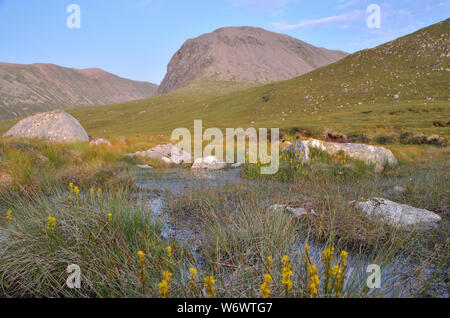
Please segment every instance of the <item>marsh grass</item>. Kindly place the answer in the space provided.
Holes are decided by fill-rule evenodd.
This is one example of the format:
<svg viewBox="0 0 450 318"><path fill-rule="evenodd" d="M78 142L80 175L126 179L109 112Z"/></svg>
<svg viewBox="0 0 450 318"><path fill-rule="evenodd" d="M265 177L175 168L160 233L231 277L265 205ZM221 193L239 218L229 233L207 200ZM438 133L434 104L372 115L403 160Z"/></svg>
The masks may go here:
<svg viewBox="0 0 450 318"><path fill-rule="evenodd" d="M347 178L337 179L327 174L318 175L311 179L301 178L289 183L262 180L213 188L195 188L183 194L164 193L164 213L169 217L172 230L175 234L162 239L163 221L155 216L146 202L148 194L116 188L102 191L101 198L90 195L88 188L81 187L80 198L69 200L67 187L53 187L51 195L35 194L13 197L7 204L13 211L13 219L3 230L8 234L0 252L0 277L3 296L102 297L159 297L158 288L164 270L173 273L168 297L207 297L202 278L212 274L215 280L215 297L261 297L260 287L267 269L266 259L270 256L274 259L269 269L272 276L271 297L285 297L285 289L281 283L282 259L284 255L290 255L293 287L289 292L289 297L310 297L305 269L305 243L312 247L313 263L318 266L321 282L318 297L336 297L335 292L325 293L322 249L332 246L337 250L333 264L339 261L339 254L343 249L350 253L352 269L348 271L341 297L361 297L442 295L442 287L437 287L443 281L448 263L445 252L448 247L447 197L432 195L421 200L441 209L444 222L435 232L404 232L366 218L348 205L348 200L382 194L399 175L406 176L417 168L405 171L392 171L375 178L371 175L355 179ZM370 290L365 285L367 262L374 262L390 273L381 290ZM288 214L271 212L269 206L278 202L292 203L314 209L317 215L298 218ZM82 272L82 289L74 291L65 287L66 267L74 263L80 265ZM424 170L424 178L436 179L433 189L437 189L448 176L439 176L440 167L433 170ZM392 268L410 261L417 262L416 272L398 274ZM418 179L418 184L410 183L405 201L424 194ZM140 266L137 251L145 252L145 285L139 280ZM46 229L49 215L57 219L54 232ZM189 272L191 267L198 271L193 288ZM173 255L168 259L166 246L173 246ZM433 267L432 274L425 274Z"/></svg>
<svg viewBox="0 0 450 318"><path fill-rule="evenodd" d="M122 154L144 149L145 140L138 146L127 140L119 140L110 147L96 147L85 144L51 144L41 141L4 139L0 144L1 170L12 174L12 184L0 191L1 210L13 209L12 221L1 215L0 232L3 239L0 251L0 294L9 297L159 297L158 285L163 279L163 271L173 272L168 297L207 297L203 278L212 274L215 281L214 297L260 297L264 275L269 271L273 278L270 285L271 297L285 297L285 289L281 282L283 255L290 255L293 287L288 297L310 297L304 252L305 244L309 244L322 281L325 275L321 253L325 247L335 247L337 260L341 250L349 251L352 262L352 271L348 270L342 297L417 296L440 296L448 294L448 286L442 287L443 282L448 281L448 207L449 171L447 162L412 163L404 159L398 168L388 168L379 175L362 163L313 150L311 164L296 166L288 156L283 160L279 175L261 178L258 165L246 165L243 169L243 183L213 187L207 185L195 187L181 194L164 191L139 190L135 187L130 173L132 166L142 162ZM437 230L406 232L367 218L349 205L350 201L378 196L434 211L444 218ZM369 290L365 285L367 262L374 262L392 274L381 290ZM82 271L82 287L79 291L65 288L66 269L69 264L78 264ZM316 214L298 218L285 213L274 213L268 207L278 203L314 210ZM164 214L168 219L155 217L147 199L156 195L164 199ZM391 268L412 262L418 265L409 272L398 274ZM139 250L145 254L145 282L140 278ZM79 198L74 194L68 199L70 181L81 189ZM391 191L395 185L402 185L407 191L400 195ZM320 287L318 297L337 296ZM165 166L145 160L163 174ZM56 219L55 229L48 228L49 216ZM193 287L189 268L197 269ZM173 246L173 255L169 258L166 252L166 246ZM168 236L164 236L163 231L168 225L171 230ZM270 256L274 261L268 269L266 260ZM96 191L99 186L103 190L99 199ZM92 186L94 195L89 194Z"/></svg>

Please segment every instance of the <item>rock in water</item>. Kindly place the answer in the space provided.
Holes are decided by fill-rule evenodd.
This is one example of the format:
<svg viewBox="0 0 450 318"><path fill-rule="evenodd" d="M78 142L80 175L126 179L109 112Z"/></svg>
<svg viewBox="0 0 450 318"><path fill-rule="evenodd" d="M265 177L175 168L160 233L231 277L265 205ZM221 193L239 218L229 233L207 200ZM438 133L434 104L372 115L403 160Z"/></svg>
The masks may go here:
<svg viewBox="0 0 450 318"><path fill-rule="evenodd" d="M441 217L438 215L430 211L413 207L408 205L401 204L382 198L374 198L366 201L352 202L350 203L355 205L355 207L370 217L381 220L391 225L408 229L416 227L421 228L432 228L436 226L437 222L441 221Z"/></svg>
<svg viewBox="0 0 450 318"><path fill-rule="evenodd" d="M192 169L203 169L214 170L218 170L222 169L226 167L226 163L224 162L220 162L216 156L207 156L209 157L202 158L195 160L194 165L193 163Z"/></svg>
<svg viewBox="0 0 450 318"><path fill-rule="evenodd" d="M313 147L318 148L332 155L337 154L342 151L345 155L353 159L361 160L366 163L375 165L375 170L379 172L383 170L385 166L396 166L398 163L395 157L391 151L386 148L362 144L344 143L340 143L322 142L318 140L309 140L305 143L307 143L309 147Z"/></svg>
<svg viewBox="0 0 450 318"><path fill-rule="evenodd" d="M152 148L146 151L141 152L137 152L133 154L128 155L134 157L136 156L140 157L144 157L161 160L169 164L174 164L191 163L191 155L176 147L171 144L164 145L159 145Z"/></svg>
<svg viewBox="0 0 450 318"><path fill-rule="evenodd" d="M74 117L63 111L60 110L56 111L41 113L35 115L24 119L20 121L7 132L2 137L33 138L44 139L55 142L69 142L82 141L86 142L89 141L89 137L86 131Z"/></svg>

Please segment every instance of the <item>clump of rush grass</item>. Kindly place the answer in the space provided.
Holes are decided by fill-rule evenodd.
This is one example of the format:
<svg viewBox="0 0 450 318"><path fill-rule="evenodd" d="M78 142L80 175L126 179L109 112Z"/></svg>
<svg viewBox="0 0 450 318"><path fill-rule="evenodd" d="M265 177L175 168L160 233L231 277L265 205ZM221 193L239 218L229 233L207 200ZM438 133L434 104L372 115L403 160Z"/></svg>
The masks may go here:
<svg viewBox="0 0 450 318"><path fill-rule="evenodd" d="M8 181L0 184L0 201L8 197L12 197L17 194L25 195L28 193L45 192L55 186L61 186L70 182L74 182L83 187L92 186L96 187L103 186L132 186L132 181L127 172L137 161L123 155L126 148L120 145L109 147L91 145L87 143L54 143L38 140L2 138L0 142L0 173L6 174Z"/></svg>
<svg viewBox="0 0 450 318"><path fill-rule="evenodd" d="M149 218L143 204L136 204L135 200L129 199L127 193L119 190L115 192L105 191L92 201L88 191L73 185L73 197L68 197L69 189L57 188L50 198L39 194L29 198L16 200L9 216L9 222L1 227L6 236L0 252L0 293L4 296L22 297L26 296L47 297L137 297L144 295L157 296L156 292L144 284L156 286L162 269L160 265L165 253L160 236L160 225ZM72 290L65 286L66 276L66 267L71 264L78 264L82 272L82 289ZM139 251L148 255L145 265L141 257L136 261L135 255Z"/></svg>

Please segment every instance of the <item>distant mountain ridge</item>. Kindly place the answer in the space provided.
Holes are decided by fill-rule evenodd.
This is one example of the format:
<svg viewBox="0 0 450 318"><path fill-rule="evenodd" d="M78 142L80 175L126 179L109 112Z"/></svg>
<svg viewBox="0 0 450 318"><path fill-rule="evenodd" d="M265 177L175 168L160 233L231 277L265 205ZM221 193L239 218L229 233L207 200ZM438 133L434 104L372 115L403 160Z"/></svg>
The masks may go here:
<svg viewBox="0 0 450 318"><path fill-rule="evenodd" d="M5 63L0 63L0 120L29 115L34 113L62 108L118 103L151 97L157 94L158 85L146 82L140 82L122 78L97 68L82 69L68 68L52 64L32 64L28 65Z"/></svg>
<svg viewBox="0 0 450 318"><path fill-rule="evenodd" d="M193 39L188 39L174 55L168 65L167 73L157 92L163 94L187 86L191 82L201 79L211 79L219 81L266 83L290 79L309 72L315 69L335 62L347 56L346 52L329 50L324 48L319 48L284 34L275 33L260 28L250 27L229 27L218 29L211 33L205 34Z"/></svg>

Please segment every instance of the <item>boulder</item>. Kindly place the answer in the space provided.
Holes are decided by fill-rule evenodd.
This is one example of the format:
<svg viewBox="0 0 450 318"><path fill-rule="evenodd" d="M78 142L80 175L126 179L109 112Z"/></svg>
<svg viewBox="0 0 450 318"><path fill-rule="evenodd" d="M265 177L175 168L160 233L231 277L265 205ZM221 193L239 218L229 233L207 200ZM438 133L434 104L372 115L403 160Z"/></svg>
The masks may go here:
<svg viewBox="0 0 450 318"><path fill-rule="evenodd" d="M196 159L192 167L192 169L203 169L214 170L218 170L222 169L226 167L226 163L224 162L219 161L217 157L215 156L208 156L208 157Z"/></svg>
<svg viewBox="0 0 450 318"><path fill-rule="evenodd" d="M349 204L351 204L371 218L382 221L393 226L407 229L418 228L422 228L426 229L436 227L438 222L441 221L441 217L433 212L423 209L416 208L408 205L398 203L382 198L373 198L369 200L356 202L354 201Z"/></svg>
<svg viewBox="0 0 450 318"><path fill-rule="evenodd" d="M107 140L102 138L98 138L93 140L89 143L92 145L93 145L100 146L98 145L112 146L111 142L110 142Z"/></svg>
<svg viewBox="0 0 450 318"><path fill-rule="evenodd" d="M338 154L339 152L343 152L347 156L353 159L361 160L367 164L371 164L375 165L375 170L378 172L382 171L386 166L396 166L398 163L395 157L391 151L386 148L363 144L322 142L318 140L310 140L306 142L309 147L315 147L320 149L332 155Z"/></svg>
<svg viewBox="0 0 450 318"><path fill-rule="evenodd" d="M85 142L89 141L89 137L87 133L78 121L73 116L63 111L59 110L56 111L41 113L35 115L24 119L20 121L2 136L4 137L33 138L44 139L55 142L71 142L80 141Z"/></svg>
<svg viewBox="0 0 450 318"><path fill-rule="evenodd" d="M174 164L191 163L191 156L189 153L185 152L171 144L167 144L165 145L159 145L152 148L146 151L140 152L136 152L135 154L131 154L128 156L137 157L145 157L153 159L161 160L166 163L170 164Z"/></svg>

